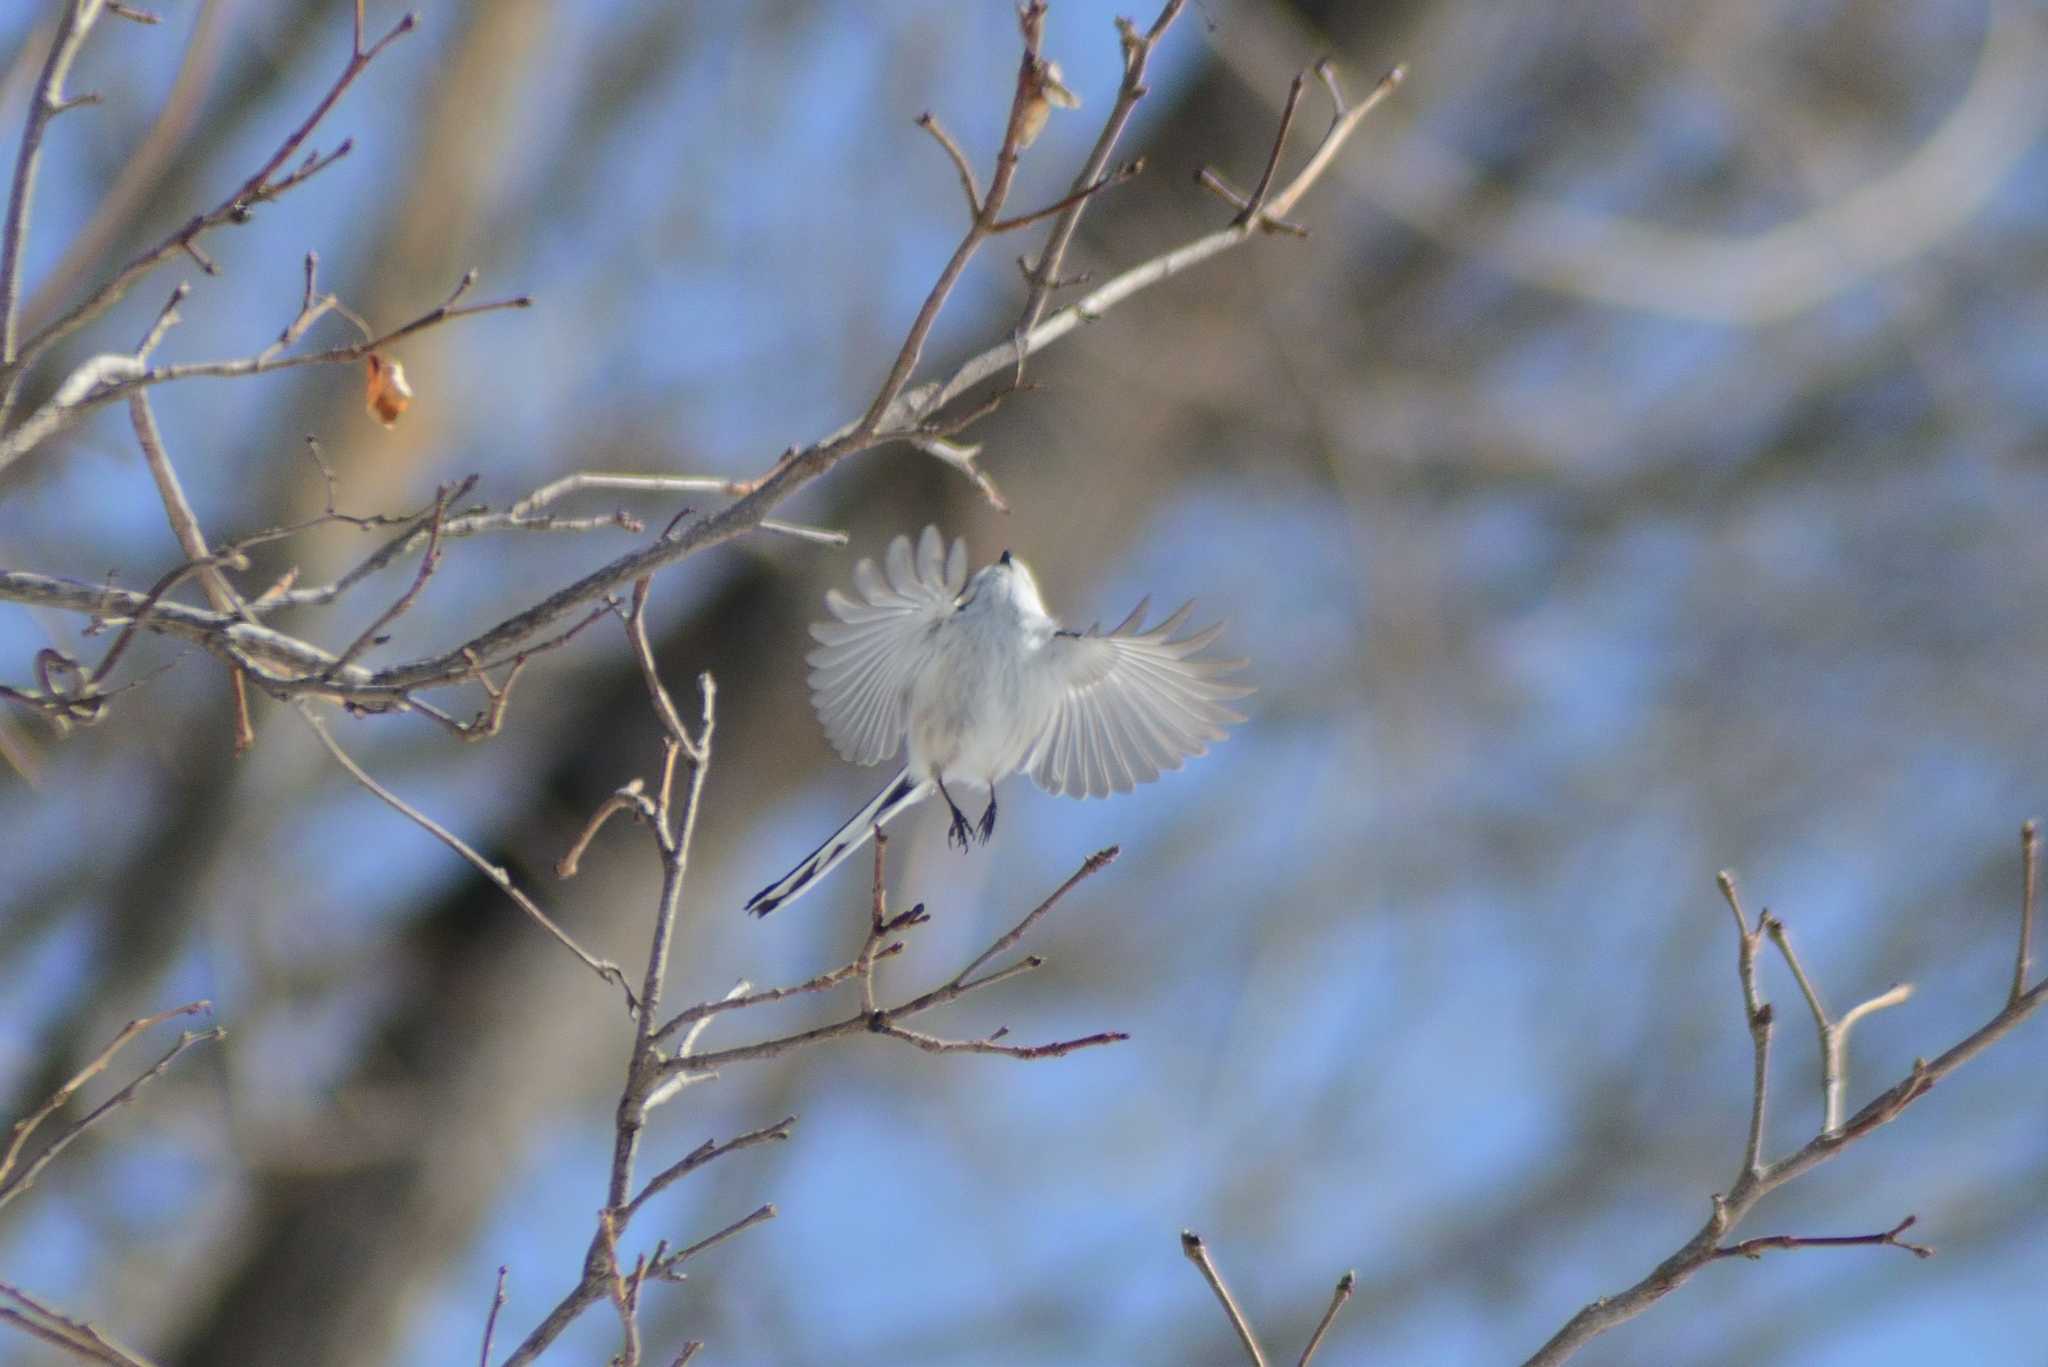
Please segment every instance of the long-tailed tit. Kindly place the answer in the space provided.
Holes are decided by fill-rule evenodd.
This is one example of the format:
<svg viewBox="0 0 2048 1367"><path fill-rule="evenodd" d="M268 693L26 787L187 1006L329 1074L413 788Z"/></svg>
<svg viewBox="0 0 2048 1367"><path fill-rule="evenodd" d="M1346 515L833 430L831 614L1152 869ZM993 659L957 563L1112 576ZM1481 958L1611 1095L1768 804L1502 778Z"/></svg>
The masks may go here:
<svg viewBox="0 0 2048 1367"><path fill-rule="evenodd" d="M1172 640L1192 610L1191 602L1149 631L1142 626L1149 599L1110 632L1065 630L1047 613L1030 570L1008 552L968 578L964 540L947 549L937 529L927 526L915 550L901 534L887 548L886 576L865 558L854 569L859 601L833 589L825 601L834 619L810 627L821 646L808 656L814 704L830 741L845 759L868 766L889 758L907 741L907 765L841 828L788 873L749 900L746 910L764 916L806 890L898 813L937 792L951 809L950 841L964 850L995 830L997 782L1021 770L1054 794L1086 798L1128 792L1226 737L1226 726L1244 718L1223 704L1254 690L1217 680L1246 661L1195 657L1222 632L1221 624ZM988 791L987 807L974 826L953 798L963 789Z"/></svg>

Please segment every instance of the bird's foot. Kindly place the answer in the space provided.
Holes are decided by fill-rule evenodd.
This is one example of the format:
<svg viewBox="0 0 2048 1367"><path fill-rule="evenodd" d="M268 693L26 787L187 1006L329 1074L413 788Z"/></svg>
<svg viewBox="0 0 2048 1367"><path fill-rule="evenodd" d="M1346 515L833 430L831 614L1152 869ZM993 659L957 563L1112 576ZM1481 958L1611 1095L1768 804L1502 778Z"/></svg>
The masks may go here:
<svg viewBox="0 0 2048 1367"><path fill-rule="evenodd" d="M978 834L982 843L986 844L992 836L995 827L997 806L992 792L990 800L978 824Z"/></svg>
<svg viewBox="0 0 2048 1367"><path fill-rule="evenodd" d="M973 830L963 812L957 807L952 807L951 812L951 821L948 836L948 845L956 845L964 853L971 849L973 842Z"/></svg>

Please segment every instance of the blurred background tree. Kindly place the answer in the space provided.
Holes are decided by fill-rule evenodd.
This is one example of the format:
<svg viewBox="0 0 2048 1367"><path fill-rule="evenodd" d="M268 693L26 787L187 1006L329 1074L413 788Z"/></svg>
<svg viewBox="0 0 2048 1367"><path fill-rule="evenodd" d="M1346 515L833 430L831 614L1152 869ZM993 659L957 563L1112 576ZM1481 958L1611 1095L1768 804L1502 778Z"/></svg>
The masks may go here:
<svg viewBox="0 0 2048 1367"><path fill-rule="evenodd" d="M1067 266L1101 276L1229 220L1196 168L1253 179L1294 72L1327 52L1354 85L1399 59L1413 75L1296 214L1313 236L1263 238L1116 311L1033 362L1037 383L972 432L1013 511L999 515L956 472L899 445L847 462L783 512L850 533L843 551L758 534L690 560L655 596L664 669L719 678L720 731L671 978L678 1003L843 963L868 926L858 865L765 923L738 906L875 786L834 758L808 711L804 627L856 558L927 522L1031 559L1056 611L1113 622L1145 591L1196 593L1254 663L1253 720L1207 760L1107 807L1016 791L994 846L960 860L927 810L895 830L893 883L934 915L899 972L949 972L1097 847L1125 847L1044 929L1046 971L960 1008L963 1031L1125 1028L1130 1043L1045 1064L927 1056L858 1038L737 1070L657 1114L651 1162L795 1111L796 1140L736 1155L652 1207L648 1234L714 1229L770 1198L783 1213L647 1298L650 1341L705 1338L713 1362L1229 1363L1238 1350L1174 1240L1197 1226L1272 1339L1305 1338L1342 1267L1360 1273L1329 1361L1520 1361L1586 1300L1629 1284L1689 1235L1731 1180L1748 1114L1749 1055L1717 867L1783 916L1836 1009L1910 978L1917 996L1859 1028L1850 1107L1989 1015L2011 975L2016 821L2043 806L2048 265L2048 26L2026 0L1856 6L1753 0L1704 7L1205 0L1161 48L1127 148L1150 168L1091 209ZM601 1193L626 1033L617 1000L445 850L355 788L287 711L258 698L254 751L237 759L222 670L186 646L141 642L136 669L176 664L64 741L27 711L0 712L0 1085L19 1116L136 1014L202 995L231 1030L46 1172L0 1232L0 1270L170 1364L472 1361L498 1265L511 1266L500 1344L538 1320L574 1277ZM910 119L931 108L984 165L999 141L1017 41L1006 2L655 4L431 3L316 139L353 155L207 245L218 279L180 257L30 378L31 403L87 355L141 335L176 277L195 283L166 354L239 356L266 344L299 302L301 257L376 327L430 307L467 267L540 305L424 333L396 347L421 397L395 430L371 422L350 369L163 387L154 404L200 519L219 538L319 512L326 490L300 442L317 435L348 511L415 509L470 471L498 503L576 469L753 476L862 409L962 225L955 174ZM1866 1233L1914 1212L1933 1262L1868 1248L1722 1263L1581 1358L1586 1363L2029 1361L2048 1321L2039 1026L1946 1083L1907 1120L1773 1198L1743 1232ZM53 126L25 263L31 323L223 193L305 113L346 56L347 6L330 0L171 0L157 29L102 26L70 81L105 98ZM499 738L470 747L412 717L334 725L366 766L499 859L584 943L628 966L642 955L658 868L625 828L603 835L574 883L548 872L596 804L654 754L658 730L618 632L601 627L533 665ZM0 565L141 587L183 560L117 405L0 472ZM625 531L462 543L391 649L461 638L633 544ZM1111 6L1068 0L1045 34L1084 110L1054 118L1019 175L1022 205L1063 194L1119 74ZM932 337L937 371L1005 336L1025 291L1002 241L977 261ZM1780 964L1765 964L1781 1023L1773 1151L1812 1133L1817 1061ZM0 127L19 128L59 5L0 12ZM0 680L24 686L39 648L77 644L77 617L0 610ZM363 552L359 533L332 527L258 557L249 593L295 562L316 583ZM603 1360L618 1324L593 1312L562 1342L565 1359ZM657 528L681 500L632 503Z"/></svg>

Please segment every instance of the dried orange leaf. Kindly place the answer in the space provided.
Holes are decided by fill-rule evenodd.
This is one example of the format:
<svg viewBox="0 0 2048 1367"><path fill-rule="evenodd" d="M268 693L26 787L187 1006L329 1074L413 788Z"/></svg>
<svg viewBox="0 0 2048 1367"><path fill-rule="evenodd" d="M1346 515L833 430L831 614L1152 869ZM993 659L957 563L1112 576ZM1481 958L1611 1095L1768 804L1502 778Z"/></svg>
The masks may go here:
<svg viewBox="0 0 2048 1367"><path fill-rule="evenodd" d="M413 396L413 391L407 380L400 362L373 353L367 356L366 401L369 411L385 428L393 427L408 407Z"/></svg>

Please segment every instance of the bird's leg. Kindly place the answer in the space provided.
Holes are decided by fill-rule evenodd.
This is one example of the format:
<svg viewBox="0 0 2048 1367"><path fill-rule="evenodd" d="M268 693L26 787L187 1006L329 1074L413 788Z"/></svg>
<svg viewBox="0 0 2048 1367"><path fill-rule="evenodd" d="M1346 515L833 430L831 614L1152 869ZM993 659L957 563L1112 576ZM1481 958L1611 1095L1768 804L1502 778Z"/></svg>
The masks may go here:
<svg viewBox="0 0 2048 1367"><path fill-rule="evenodd" d="M972 830L965 815L951 797L941 777L935 777L936 784L951 813L951 821L948 837L949 844L956 844L965 853L972 846Z"/></svg>
<svg viewBox="0 0 2048 1367"><path fill-rule="evenodd" d="M997 808L994 783L991 783L988 804L978 824L978 831L981 842L985 845L992 836L995 827Z"/></svg>

